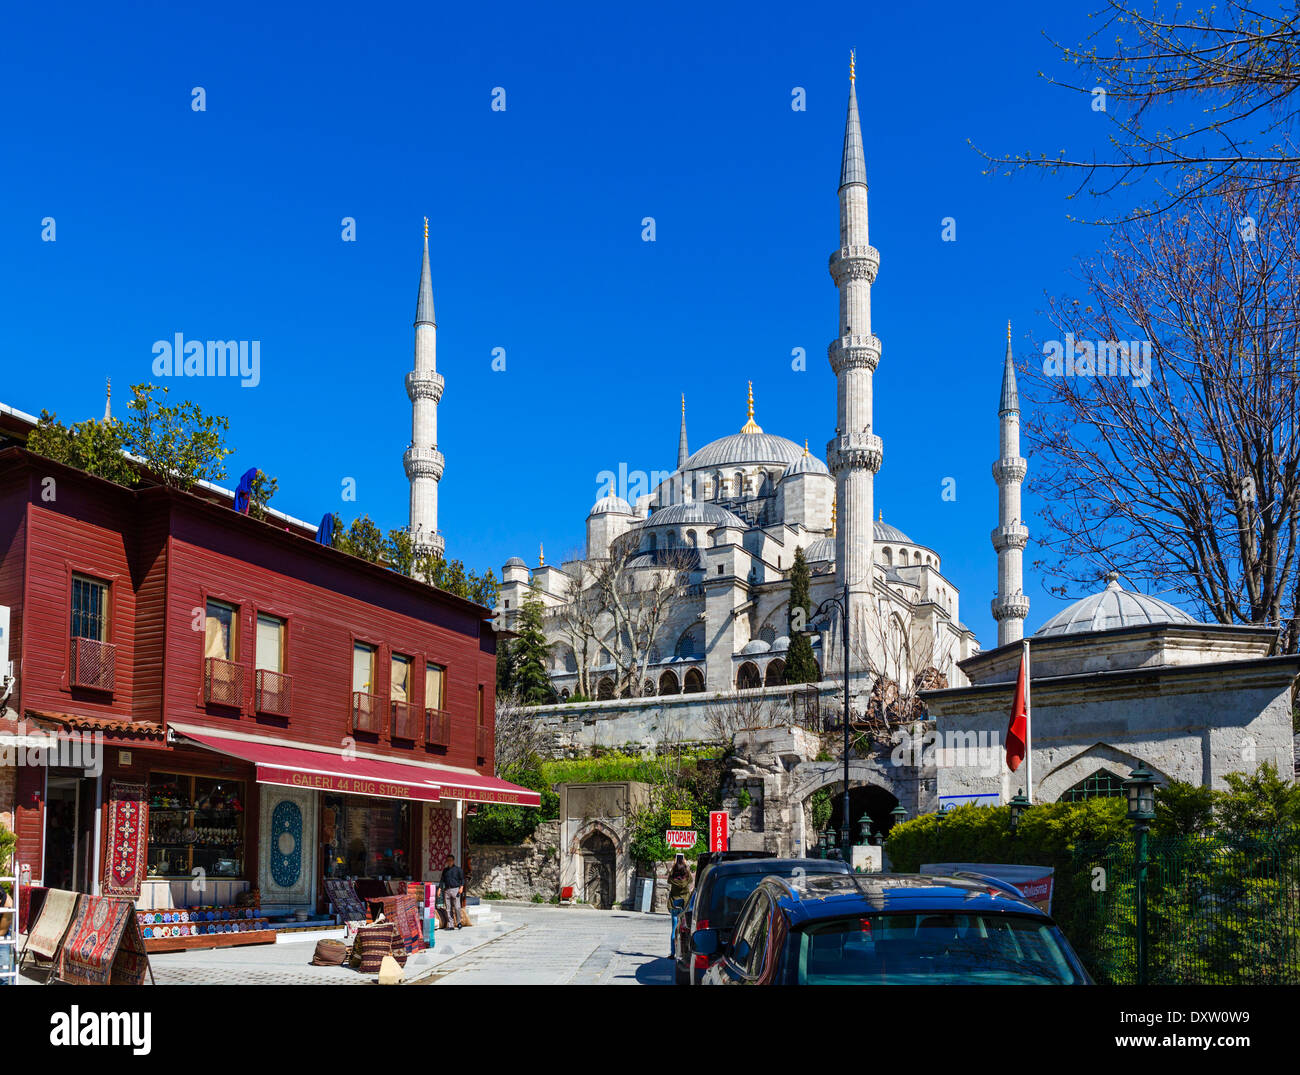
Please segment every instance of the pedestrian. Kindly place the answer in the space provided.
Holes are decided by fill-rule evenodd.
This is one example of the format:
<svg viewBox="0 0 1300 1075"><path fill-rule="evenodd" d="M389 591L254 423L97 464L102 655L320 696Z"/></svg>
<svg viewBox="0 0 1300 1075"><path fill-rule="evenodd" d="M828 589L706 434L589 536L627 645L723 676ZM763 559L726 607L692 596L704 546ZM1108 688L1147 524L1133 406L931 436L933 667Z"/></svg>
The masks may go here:
<svg viewBox="0 0 1300 1075"><path fill-rule="evenodd" d="M691 872L686 864L684 854L679 852L669 874L669 897L671 918L670 957L675 957L678 918L685 906L691 885Z"/></svg>
<svg viewBox="0 0 1300 1075"><path fill-rule="evenodd" d="M464 883L463 871L456 865L454 856L449 853L445 859L445 865L441 877L444 905L448 913L449 929L460 929L460 909Z"/></svg>

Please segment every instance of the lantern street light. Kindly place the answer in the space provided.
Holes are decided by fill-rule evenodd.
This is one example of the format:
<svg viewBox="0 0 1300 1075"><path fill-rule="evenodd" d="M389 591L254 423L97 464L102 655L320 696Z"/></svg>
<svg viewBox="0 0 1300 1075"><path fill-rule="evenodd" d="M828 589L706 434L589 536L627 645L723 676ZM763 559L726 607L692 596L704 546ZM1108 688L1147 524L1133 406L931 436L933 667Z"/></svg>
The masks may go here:
<svg viewBox="0 0 1300 1075"><path fill-rule="evenodd" d="M1140 763L1124 783L1128 804L1127 818L1133 823L1135 841L1136 909L1138 985L1146 985L1148 976L1147 960L1146 907L1147 839L1151 823L1155 818L1155 776Z"/></svg>
<svg viewBox="0 0 1300 1075"><path fill-rule="evenodd" d="M872 819L865 811L858 821L859 831L859 845L865 845L870 843L870 836L872 828Z"/></svg>
<svg viewBox="0 0 1300 1075"><path fill-rule="evenodd" d="M1010 826L1013 836L1016 834L1020 820L1024 812L1031 805L1022 788L1009 802L1010 812Z"/></svg>
<svg viewBox="0 0 1300 1075"><path fill-rule="evenodd" d="M892 818L895 825L903 822L907 820L907 810L899 804L889 813Z"/></svg>

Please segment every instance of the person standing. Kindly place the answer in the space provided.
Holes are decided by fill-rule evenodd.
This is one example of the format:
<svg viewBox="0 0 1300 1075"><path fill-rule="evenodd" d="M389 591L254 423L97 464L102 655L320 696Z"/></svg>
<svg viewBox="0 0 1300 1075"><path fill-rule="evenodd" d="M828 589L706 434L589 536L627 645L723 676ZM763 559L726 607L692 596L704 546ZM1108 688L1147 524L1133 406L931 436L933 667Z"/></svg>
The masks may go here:
<svg viewBox="0 0 1300 1075"><path fill-rule="evenodd" d="M684 908L691 888L691 872L686 864L684 854L679 852L669 874L669 899L671 918L670 957L675 957L675 949L679 916Z"/></svg>
<svg viewBox="0 0 1300 1075"><path fill-rule="evenodd" d="M456 865L454 855L448 854L445 860L445 866L441 876L444 905L447 911L450 929L460 929L460 909L464 883L463 871Z"/></svg>

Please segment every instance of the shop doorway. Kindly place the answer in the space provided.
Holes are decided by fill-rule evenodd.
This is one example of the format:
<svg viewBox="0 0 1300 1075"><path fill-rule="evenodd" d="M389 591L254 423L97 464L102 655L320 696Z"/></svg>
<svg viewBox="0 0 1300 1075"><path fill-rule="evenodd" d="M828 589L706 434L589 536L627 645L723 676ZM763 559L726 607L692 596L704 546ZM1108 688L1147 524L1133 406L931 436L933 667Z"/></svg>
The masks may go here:
<svg viewBox="0 0 1300 1075"><path fill-rule="evenodd" d="M611 909L614 903L615 849L612 839L600 832L593 832L582 842L581 849L583 876L583 897L587 903L601 909Z"/></svg>
<svg viewBox="0 0 1300 1075"><path fill-rule="evenodd" d="M92 893L95 874L95 821L98 798L96 779L84 777L79 770L56 770L48 772L46 787L43 882L48 887L87 893Z"/></svg>

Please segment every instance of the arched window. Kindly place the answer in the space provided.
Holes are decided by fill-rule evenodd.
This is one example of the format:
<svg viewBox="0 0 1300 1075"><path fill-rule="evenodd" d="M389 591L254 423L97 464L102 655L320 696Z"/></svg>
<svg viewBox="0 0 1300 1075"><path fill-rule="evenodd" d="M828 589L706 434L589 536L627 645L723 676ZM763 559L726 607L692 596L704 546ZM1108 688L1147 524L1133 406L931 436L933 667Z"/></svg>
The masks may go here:
<svg viewBox="0 0 1300 1075"><path fill-rule="evenodd" d="M740 690L754 689L762 686L762 678L756 665L752 662L745 662L740 667L737 674L736 687Z"/></svg>
<svg viewBox="0 0 1300 1075"><path fill-rule="evenodd" d="M884 563L892 566L893 562L893 558L891 549L887 547L883 547L883 553Z"/></svg>
<svg viewBox="0 0 1300 1075"><path fill-rule="evenodd" d="M1062 802L1076 802L1091 798L1112 797L1125 797L1126 793L1123 784L1123 778L1106 769L1100 769L1062 793L1058 800Z"/></svg>
<svg viewBox="0 0 1300 1075"><path fill-rule="evenodd" d="M920 552L916 551L914 554L914 565L919 566L922 562L922 557Z"/></svg>
<svg viewBox="0 0 1300 1075"><path fill-rule="evenodd" d="M784 674L785 664L784 660L780 658L776 658L769 662L765 670L765 686L778 686L784 684Z"/></svg>
<svg viewBox="0 0 1300 1075"><path fill-rule="evenodd" d="M691 548L695 548L697 545L697 532L693 529L686 532L686 542Z"/></svg>
<svg viewBox="0 0 1300 1075"><path fill-rule="evenodd" d="M597 700L606 700L613 699L615 695L614 682L611 677L604 677L598 682L597 693Z"/></svg>
<svg viewBox="0 0 1300 1075"><path fill-rule="evenodd" d="M681 689L676 675L671 671L666 671L659 677L659 688L658 693L661 695L674 695L680 693Z"/></svg>
<svg viewBox="0 0 1300 1075"><path fill-rule="evenodd" d="M704 655L704 625L696 622L679 637L674 652L676 656L688 658L700 657Z"/></svg>
<svg viewBox="0 0 1300 1075"><path fill-rule="evenodd" d="M702 673L697 669L692 668L687 671L684 680L683 693L699 693L705 691L705 682Z"/></svg>

